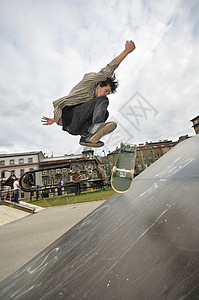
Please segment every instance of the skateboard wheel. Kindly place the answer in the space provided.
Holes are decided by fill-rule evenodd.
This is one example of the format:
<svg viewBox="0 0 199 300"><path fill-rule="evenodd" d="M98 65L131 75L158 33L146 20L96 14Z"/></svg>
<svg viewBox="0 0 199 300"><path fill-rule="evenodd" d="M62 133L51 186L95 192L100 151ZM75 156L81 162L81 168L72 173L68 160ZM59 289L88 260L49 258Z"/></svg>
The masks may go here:
<svg viewBox="0 0 199 300"><path fill-rule="evenodd" d="M117 167L115 165L113 168L113 173L115 173L117 169Z"/></svg>
<svg viewBox="0 0 199 300"><path fill-rule="evenodd" d="M134 173L134 170L132 168L130 173L133 177Z"/></svg>

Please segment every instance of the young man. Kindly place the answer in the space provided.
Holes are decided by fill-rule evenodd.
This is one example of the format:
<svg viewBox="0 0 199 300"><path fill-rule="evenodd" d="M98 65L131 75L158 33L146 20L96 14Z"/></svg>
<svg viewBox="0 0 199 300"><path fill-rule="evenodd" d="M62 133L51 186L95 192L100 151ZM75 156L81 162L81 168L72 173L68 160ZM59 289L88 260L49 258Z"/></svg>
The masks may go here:
<svg viewBox="0 0 199 300"><path fill-rule="evenodd" d="M18 199L19 197L19 185L18 178L15 178L15 180L13 184L14 192L14 202L19 203Z"/></svg>
<svg viewBox="0 0 199 300"><path fill-rule="evenodd" d="M114 71L129 53L131 53L135 48L135 44L131 41L127 41L123 52L98 73L89 73L84 75L83 80L78 83L71 91L68 96L65 96L53 102L54 108L54 118L43 117L42 119L43 125L51 125L56 122L58 125L62 126L62 129L72 135L81 135L80 142L81 146L98 147L105 145L100 139L105 135L115 130L117 124L114 122L105 122L107 119L109 114L107 109L109 102L107 97L109 93L114 93L118 87L118 83L115 79Z"/></svg>

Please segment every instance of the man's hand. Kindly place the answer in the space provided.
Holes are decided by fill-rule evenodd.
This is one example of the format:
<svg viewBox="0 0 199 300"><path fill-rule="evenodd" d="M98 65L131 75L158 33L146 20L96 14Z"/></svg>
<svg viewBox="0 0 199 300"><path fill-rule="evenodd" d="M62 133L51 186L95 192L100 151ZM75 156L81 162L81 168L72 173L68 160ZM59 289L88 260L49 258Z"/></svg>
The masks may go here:
<svg viewBox="0 0 199 300"><path fill-rule="evenodd" d="M51 124L55 123L55 119L54 118L50 118L43 116L41 120L41 121L43 124L44 125L53 125Z"/></svg>
<svg viewBox="0 0 199 300"><path fill-rule="evenodd" d="M135 48L135 45L133 41L131 39L130 41L126 41L125 48L125 49L128 53L132 52Z"/></svg>
<svg viewBox="0 0 199 300"><path fill-rule="evenodd" d="M125 48L125 50L117 57L114 59L117 61L118 65L123 61L125 57L135 49L135 45L133 41L131 39L130 41L126 41Z"/></svg>

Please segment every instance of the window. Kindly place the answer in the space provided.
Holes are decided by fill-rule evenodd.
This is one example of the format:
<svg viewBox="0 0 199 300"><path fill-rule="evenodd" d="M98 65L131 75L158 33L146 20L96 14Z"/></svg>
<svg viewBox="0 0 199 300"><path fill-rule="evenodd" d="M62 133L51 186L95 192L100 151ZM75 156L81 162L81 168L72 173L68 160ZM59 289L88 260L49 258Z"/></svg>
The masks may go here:
<svg viewBox="0 0 199 300"><path fill-rule="evenodd" d="M24 173L24 169L21 169L20 171L20 175L21 177Z"/></svg>
<svg viewBox="0 0 199 300"><path fill-rule="evenodd" d="M137 155L137 161L139 161L139 157Z"/></svg>
<svg viewBox="0 0 199 300"><path fill-rule="evenodd" d="M82 179L86 179L86 174L84 173L82 173L81 176Z"/></svg>
<svg viewBox="0 0 199 300"><path fill-rule="evenodd" d="M44 185L46 186L48 181L48 177L44 177L43 180Z"/></svg>
<svg viewBox="0 0 199 300"><path fill-rule="evenodd" d="M14 159L13 159L11 160L10 161L10 165L14 165L15 161L14 163Z"/></svg>
<svg viewBox="0 0 199 300"><path fill-rule="evenodd" d="M5 161L3 159L1 162L0 160L0 165L5 165Z"/></svg>
<svg viewBox="0 0 199 300"><path fill-rule="evenodd" d="M28 158L28 163L32 163L33 161L33 159L32 158Z"/></svg>
<svg viewBox="0 0 199 300"><path fill-rule="evenodd" d="M158 153L156 156L156 160L158 160L160 158L160 154Z"/></svg>
<svg viewBox="0 0 199 300"><path fill-rule="evenodd" d="M19 159L19 164L23 164L24 163L24 159Z"/></svg>

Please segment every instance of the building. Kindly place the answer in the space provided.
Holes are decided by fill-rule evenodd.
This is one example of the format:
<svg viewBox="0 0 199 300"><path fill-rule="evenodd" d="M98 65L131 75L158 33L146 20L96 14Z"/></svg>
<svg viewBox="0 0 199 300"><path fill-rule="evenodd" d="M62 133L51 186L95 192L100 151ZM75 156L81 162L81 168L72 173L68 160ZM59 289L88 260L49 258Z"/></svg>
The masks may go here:
<svg viewBox="0 0 199 300"><path fill-rule="evenodd" d="M38 170L39 168L39 163L43 158L44 160L44 155L40 150L36 152L15 153L11 154L1 154L0 157L0 163L1 185L1 198L4 197L8 190L11 190L11 188L3 185L10 176L14 178L21 178L19 177L25 173L25 172L33 170ZM24 193L24 192L20 190L20 193L19 198L25 198L29 196L29 193Z"/></svg>
<svg viewBox="0 0 199 300"><path fill-rule="evenodd" d="M168 141L169 140L163 140L165 141L153 142L146 142L144 146L144 144L139 144L138 148L137 146L136 161L136 173L137 175L142 172L142 171L148 167L166 153L178 143L178 141L173 142L172 140Z"/></svg>
<svg viewBox="0 0 199 300"><path fill-rule="evenodd" d="M79 174L80 180L86 180L84 181L103 179L101 180L105 180L105 175L104 166L98 157L94 156L94 151L88 147L84 147L81 154L74 154L56 157L44 158L39 162L39 166L40 170L47 168L50 166L56 167L56 169L46 170L41 171L41 186L54 186L59 184L61 181L63 184L74 181L73 174ZM67 167L59 167L65 165Z"/></svg>
<svg viewBox="0 0 199 300"><path fill-rule="evenodd" d="M100 159L94 155L94 150L85 146L81 154L74 154L55 157L45 157L41 151L37 152L20 153L10 154L0 154L1 194L1 199L4 199L9 190L11 196L12 184L9 186L4 186L10 177L14 178L18 177L19 178L26 172L35 170L39 170L42 172L36 172L34 177L35 179L35 184L41 187L57 187L61 183L63 185L70 182L74 182L77 178L73 178L78 175L78 180L85 181L85 188L90 187L95 187L99 181L105 181L106 176L105 173L104 166ZM21 190L20 191L19 199L29 198L30 194ZM35 196L33 192L31 196ZM63 190L66 191L66 190L63 186Z"/></svg>
<svg viewBox="0 0 199 300"><path fill-rule="evenodd" d="M152 163L158 159L176 145L179 141L177 141L173 142L172 140L168 141L169 140L162 140L164 141L154 142L148 142L141 144L140 143L137 147L136 155L135 170L135 174L137 175L152 164ZM115 165L117 157L119 151L118 147L116 150L109 154L108 155L108 165L110 174L111 174L113 166Z"/></svg>
<svg viewBox="0 0 199 300"><path fill-rule="evenodd" d="M193 126L192 126L194 129L196 134L199 134L199 114L198 116L194 118L191 120L189 121L193 123Z"/></svg>

